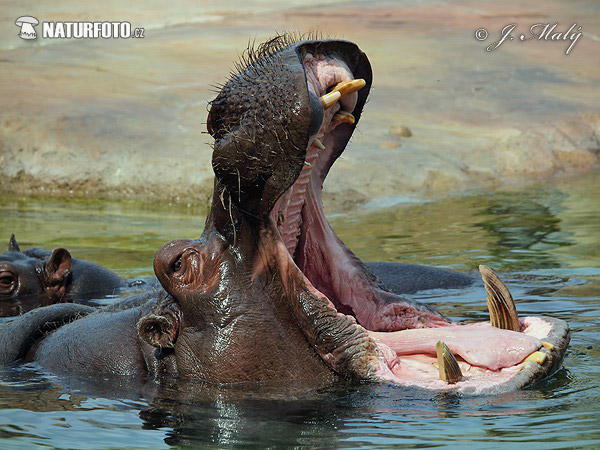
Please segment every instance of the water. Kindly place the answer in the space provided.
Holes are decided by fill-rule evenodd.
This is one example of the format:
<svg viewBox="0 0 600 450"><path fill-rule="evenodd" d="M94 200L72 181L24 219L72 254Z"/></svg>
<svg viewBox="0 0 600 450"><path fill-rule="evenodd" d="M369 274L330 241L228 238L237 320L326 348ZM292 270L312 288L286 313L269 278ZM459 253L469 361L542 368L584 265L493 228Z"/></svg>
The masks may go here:
<svg viewBox="0 0 600 450"><path fill-rule="evenodd" d="M0 371L0 446L7 448L36 445L64 448L199 446L371 447L420 447L468 445L473 448L499 448L511 444L535 448L600 447L600 359L599 343L600 319L600 213L597 196L597 172L586 176L553 181L533 187L452 198L437 202L415 202L381 210L367 208L330 217L341 238L363 259L418 263L473 271L481 262L500 270L518 302L520 314L546 314L569 321L574 334L562 370L534 388L498 396L474 397L432 394L393 386L339 383L335 387L293 384L232 387L221 387L185 382L158 388L151 382L118 378L71 377L52 375L32 366ZM4 197L0 202L0 228L3 240L15 231L22 248L66 246L75 256L101 263L129 278L151 273L152 255L163 242L173 238L199 236L207 208L196 206ZM486 317L484 292L479 286L456 292L429 292L415 297L438 305L441 311L455 319L482 320Z"/></svg>

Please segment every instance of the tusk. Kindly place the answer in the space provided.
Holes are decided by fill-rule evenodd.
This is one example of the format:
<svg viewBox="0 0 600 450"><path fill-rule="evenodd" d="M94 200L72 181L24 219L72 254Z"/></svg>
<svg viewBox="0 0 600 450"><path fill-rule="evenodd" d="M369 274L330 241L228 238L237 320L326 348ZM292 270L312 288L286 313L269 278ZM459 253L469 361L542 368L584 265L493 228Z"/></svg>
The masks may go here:
<svg viewBox="0 0 600 450"><path fill-rule="evenodd" d="M507 287L493 271L493 270L484 265L480 265L479 270L483 280L487 295L487 303L490 316L490 321L493 326L502 329L510 330L518 332L521 331L515 304L511 294Z"/></svg>
<svg viewBox="0 0 600 450"><path fill-rule="evenodd" d="M444 381L450 384L453 384L461 380L463 376L457 361L454 355L444 342L440 340L436 344L436 349L439 373L439 378Z"/></svg>
<svg viewBox="0 0 600 450"><path fill-rule="evenodd" d="M355 123L355 119L353 115L352 114L345 111L338 111L334 116L333 120L346 123L353 124Z"/></svg>
<svg viewBox="0 0 600 450"><path fill-rule="evenodd" d="M546 361L547 357L546 353L539 351L535 351L526 358L525 358L524 362L527 361L532 361L537 363L541 365Z"/></svg>
<svg viewBox="0 0 600 450"><path fill-rule="evenodd" d="M341 97L342 95L340 92L336 91L332 91L320 97L320 101L323 108L323 109L327 109L334 105Z"/></svg>
<svg viewBox="0 0 600 450"><path fill-rule="evenodd" d="M353 93L361 89L366 85L366 81L363 79L356 79L338 83L332 90L332 92L340 92L342 96Z"/></svg>

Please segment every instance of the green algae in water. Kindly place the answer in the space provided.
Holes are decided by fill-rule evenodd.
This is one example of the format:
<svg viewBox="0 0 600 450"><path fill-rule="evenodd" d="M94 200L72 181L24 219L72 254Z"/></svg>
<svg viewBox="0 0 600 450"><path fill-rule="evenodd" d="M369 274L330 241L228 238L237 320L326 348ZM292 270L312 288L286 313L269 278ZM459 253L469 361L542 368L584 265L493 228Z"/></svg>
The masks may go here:
<svg viewBox="0 0 600 450"><path fill-rule="evenodd" d="M154 254L162 244L169 240L179 238L197 239L202 232L208 205L176 204L162 204L158 202L115 201L104 200L25 197L10 200L5 197L0 204L0 239L8 239L11 233L15 234L22 249L33 247L53 248L65 247L76 257L96 262L126 277L132 277L151 274Z"/></svg>

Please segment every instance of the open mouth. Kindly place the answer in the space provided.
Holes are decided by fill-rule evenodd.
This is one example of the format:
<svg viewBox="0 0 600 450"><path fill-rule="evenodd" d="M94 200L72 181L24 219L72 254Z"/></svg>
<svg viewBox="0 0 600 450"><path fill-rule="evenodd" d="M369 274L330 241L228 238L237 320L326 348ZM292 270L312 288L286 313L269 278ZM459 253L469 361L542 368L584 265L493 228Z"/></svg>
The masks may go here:
<svg viewBox="0 0 600 450"><path fill-rule="evenodd" d="M370 339L375 342L376 363L372 367L371 374L374 379L438 390L454 390L475 394L505 391L527 386L551 374L558 368L569 340L568 327L564 321L543 317L518 318L509 291L492 271L482 266L481 271L488 294L491 322L468 324L453 323L425 305L418 304L386 291L360 261L339 239L326 220L321 201L322 184L334 161L343 151L361 113L364 100L358 101L359 92L368 84L362 77L360 67L351 68L342 60L332 56L307 53L302 57L309 94L318 98L323 111L321 127L310 137L302 170L296 180L276 202L269 216L273 228L277 230L288 254L288 265L300 271L307 289L325 300L338 316L352 317L358 328L366 330Z"/></svg>

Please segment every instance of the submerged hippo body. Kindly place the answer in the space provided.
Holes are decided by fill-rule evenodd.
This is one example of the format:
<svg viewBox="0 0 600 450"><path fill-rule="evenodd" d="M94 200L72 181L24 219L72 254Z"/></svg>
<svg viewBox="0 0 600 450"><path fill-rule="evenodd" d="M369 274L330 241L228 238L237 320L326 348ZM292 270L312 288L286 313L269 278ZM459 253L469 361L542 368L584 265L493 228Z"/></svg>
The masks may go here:
<svg viewBox="0 0 600 450"><path fill-rule="evenodd" d="M60 302L86 299L113 294L126 285L126 281L112 272L96 264L72 257L68 250L59 247L52 252L37 248L21 251L18 244L12 234L9 242L8 251L0 255L0 316L8 316L17 315L35 308Z"/></svg>
<svg viewBox="0 0 600 450"><path fill-rule="evenodd" d="M168 241L155 255L154 270L166 292L133 308L95 311L67 309L68 305L54 305L25 315L0 329L0 340L13 336L0 356L0 362L34 361L51 370L97 372L160 378L169 375L218 383L252 382L299 379L334 380L338 377L387 382L430 389L480 393L502 392L530 385L557 370L569 340L568 326L562 321L541 317L517 318L501 282L489 274L485 275L495 327L487 323L463 325L454 323L426 305L408 300L386 289L378 278L341 242L326 220L321 203L322 183L335 160L343 151L360 118L372 82L371 67L365 54L353 43L335 40L292 41L288 36L280 36L247 53L243 64L212 103L206 127L215 140L212 162L215 176L212 205L202 236L197 240ZM24 330L18 337L14 330L36 329L50 320L60 324L40 337ZM453 367L444 377L436 367L436 354ZM436 277L435 272L413 269L415 276Z"/></svg>

